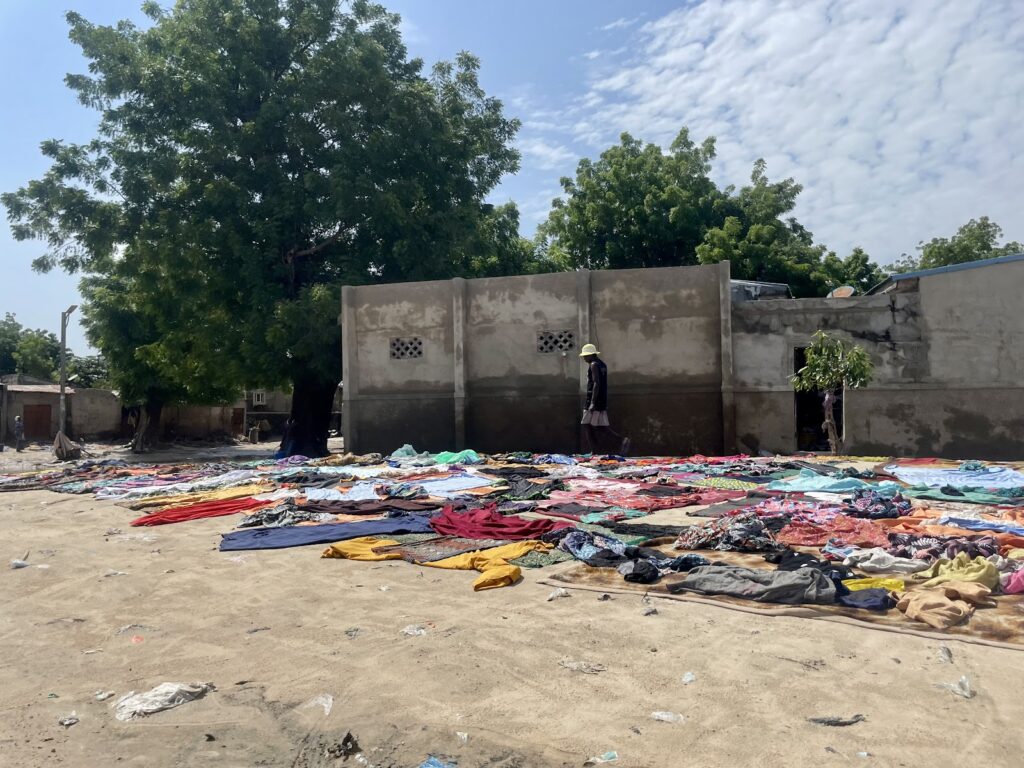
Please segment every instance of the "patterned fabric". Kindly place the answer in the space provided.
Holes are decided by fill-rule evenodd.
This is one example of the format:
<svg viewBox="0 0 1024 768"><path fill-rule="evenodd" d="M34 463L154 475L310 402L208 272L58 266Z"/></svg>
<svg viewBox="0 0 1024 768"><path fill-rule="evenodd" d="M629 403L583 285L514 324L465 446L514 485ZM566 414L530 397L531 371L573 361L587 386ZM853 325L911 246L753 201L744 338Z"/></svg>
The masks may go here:
<svg viewBox="0 0 1024 768"><path fill-rule="evenodd" d="M687 485L702 487L733 490L754 490L760 487L759 484L752 482L723 477L708 477L702 479L691 481L687 481Z"/></svg>
<svg viewBox="0 0 1024 768"><path fill-rule="evenodd" d="M962 552L972 558L980 556L985 557L999 554L999 543L996 538L989 536L963 537L941 537L907 533L890 533L887 552L895 557L922 559L929 562L939 558L952 559Z"/></svg>
<svg viewBox="0 0 1024 768"><path fill-rule="evenodd" d="M872 490L861 489L854 492L850 505L852 508L846 512L852 516L873 519L896 518L910 514L912 510L912 503L902 495L898 493L890 498L879 494Z"/></svg>
<svg viewBox="0 0 1024 768"><path fill-rule="evenodd" d="M746 512L738 515L721 517L699 526L693 526L681 534L674 545L676 549L715 549L720 551L765 552L775 551L782 548L774 539L763 521L754 512Z"/></svg>

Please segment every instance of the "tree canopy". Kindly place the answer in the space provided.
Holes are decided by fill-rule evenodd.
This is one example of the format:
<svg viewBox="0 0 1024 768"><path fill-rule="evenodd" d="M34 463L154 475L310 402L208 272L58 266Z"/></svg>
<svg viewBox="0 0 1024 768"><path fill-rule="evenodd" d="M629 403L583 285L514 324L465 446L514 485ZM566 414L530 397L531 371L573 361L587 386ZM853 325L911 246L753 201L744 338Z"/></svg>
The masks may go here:
<svg viewBox="0 0 1024 768"><path fill-rule="evenodd" d="M142 392L154 381L166 392L196 394L254 385L295 384L300 452L324 452L330 405L339 376L338 285L452 277L467 271L500 272L501 265L467 264L470 241L494 231L494 254L515 253L519 243L495 216L483 201L504 174L518 168L518 152L510 145L519 125L478 85L479 60L466 52L424 74L421 60L409 58L401 39L398 16L366 0L182 0L167 12L151 1L143 7L153 23L144 30L127 21L101 27L69 12L70 35L89 61L89 75L69 75L66 82L101 118L95 139L80 145L50 139L41 148L53 164L43 177L3 197L16 239L41 239L47 247L34 266L86 274L86 325L123 384L134 371L140 378L126 389ZM111 305L117 295L143 323L136 339Z"/></svg>
<svg viewBox="0 0 1024 768"><path fill-rule="evenodd" d="M904 254L894 265L894 272L907 272L919 269L927 269L993 258L1020 253L1024 253L1024 244L1014 241L1009 241L999 245L1002 234L1002 228L986 216L982 216L979 220L972 219L960 227L951 238L937 237L918 245L919 256Z"/></svg>
<svg viewBox="0 0 1024 768"><path fill-rule="evenodd" d="M540 230L545 265L568 268L633 268L716 263L729 259L733 278L788 283L797 296L818 296L847 283L863 291L881 281L885 273L859 248L843 259L814 241L812 234L790 215L802 188L792 179L770 182L764 160L755 162L749 186L720 188L709 178L716 148L713 136L697 144L684 127L666 152L654 144L645 144L624 132L618 144L602 152L596 161L584 158L578 164L575 178L562 178L563 197L555 200L548 219Z"/></svg>

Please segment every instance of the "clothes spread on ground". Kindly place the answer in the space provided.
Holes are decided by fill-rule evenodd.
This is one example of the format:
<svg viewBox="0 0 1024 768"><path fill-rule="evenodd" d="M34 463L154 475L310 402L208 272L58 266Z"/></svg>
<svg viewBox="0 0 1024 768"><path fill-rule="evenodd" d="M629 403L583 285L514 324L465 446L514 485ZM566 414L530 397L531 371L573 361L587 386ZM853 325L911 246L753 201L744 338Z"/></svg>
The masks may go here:
<svg viewBox="0 0 1024 768"><path fill-rule="evenodd" d="M810 491L833 492L852 492L858 490L873 490L876 494L887 495L893 495L899 491L900 487L897 483L886 481L879 483L871 483L855 478L836 478L825 475L821 475L804 468L798 475L786 479L773 482L767 485L767 490L790 492L806 492Z"/></svg>
<svg viewBox="0 0 1024 768"><path fill-rule="evenodd" d="M928 568L928 563L920 559L896 557L881 548L871 548L869 549L856 549L845 556L843 561L844 565L856 568L867 573L888 573L909 574L918 572Z"/></svg>
<svg viewBox="0 0 1024 768"><path fill-rule="evenodd" d="M746 512L739 515L717 518L698 526L693 526L681 534L674 545L676 549L714 549L722 551L761 552L776 551L783 548L771 534L762 520L754 512Z"/></svg>
<svg viewBox="0 0 1024 768"><path fill-rule="evenodd" d="M992 590L999 585L999 572L993 563L984 557L971 558L965 553L961 552L952 559L941 558L937 560L927 569L915 575L915 579L924 580L923 587L932 587L949 581L964 582L978 582Z"/></svg>
<svg viewBox="0 0 1024 768"><path fill-rule="evenodd" d="M990 589L982 584L958 582L947 582L933 589L897 594L893 596L897 599L897 609L905 614L908 618L925 623L937 629L944 629L960 623L972 615L976 606L991 606Z"/></svg>
<svg viewBox="0 0 1024 768"><path fill-rule="evenodd" d="M1024 486L1024 473L1004 467L994 466L983 466L979 468L955 469L924 467L910 467L892 464L885 467L885 471L909 485L922 485L932 488L940 488L944 487L982 489L1013 488Z"/></svg>
<svg viewBox="0 0 1024 768"><path fill-rule="evenodd" d="M901 591L906 588L906 584L902 579L894 578L872 577L859 578L847 579L842 582L844 587L852 592L867 589L882 589L890 591Z"/></svg>
<svg viewBox="0 0 1024 768"><path fill-rule="evenodd" d="M491 539L474 539L450 536L439 536L417 542L390 545L376 550L381 553L390 552L398 555L401 559L415 563L426 563L444 559L469 552L478 551L503 546L511 542L507 540Z"/></svg>
<svg viewBox="0 0 1024 768"><path fill-rule="evenodd" d="M950 559L962 553L971 557L987 557L993 554L998 554L1000 548L998 540L989 536L957 537L945 537L906 533L888 533L889 544L886 550L890 555L901 558L919 559L929 563L938 558Z"/></svg>
<svg viewBox="0 0 1024 768"><path fill-rule="evenodd" d="M850 509L846 512L852 516L873 519L889 519L909 515L912 510L912 503L898 492L888 497L870 489L855 489L849 503Z"/></svg>
<svg viewBox="0 0 1024 768"><path fill-rule="evenodd" d="M267 527L286 526L309 522L322 523L337 521L334 514L315 512L303 507L299 507L291 500L286 500L285 502L272 506L259 509L241 519L238 523L238 528L255 527Z"/></svg>
<svg viewBox="0 0 1024 768"><path fill-rule="evenodd" d="M504 516L497 512L496 505L492 503L479 508L457 513L452 506L446 506L440 514L431 519L430 525L437 533L470 538L496 538L510 540L531 539L558 528L572 527L570 523L545 519L528 519L512 515Z"/></svg>
<svg viewBox="0 0 1024 768"><path fill-rule="evenodd" d="M890 591L880 588L869 588L837 595L837 603L845 607L866 610L884 611L895 607L897 602Z"/></svg>
<svg viewBox="0 0 1024 768"><path fill-rule="evenodd" d="M668 588L671 593L692 592L708 595L724 595L762 602L790 604L830 604L836 601L836 588L833 582L820 571L811 567L790 571L752 569L735 566L707 566L693 569L680 580L672 583Z"/></svg>
<svg viewBox="0 0 1024 768"><path fill-rule="evenodd" d="M776 537L779 542L789 545L810 546L821 546L830 543L872 547L888 545L888 539L886 531L870 521L857 518L852 518L840 515L828 521L814 522L807 520L795 520L780 531Z"/></svg>
<svg viewBox="0 0 1024 768"><path fill-rule="evenodd" d="M272 549L327 543L366 536L400 533L432 533L429 517L418 515L402 515L404 516L363 522L333 523L309 526L298 526L246 529L223 534L220 546L221 551Z"/></svg>
<svg viewBox="0 0 1024 768"><path fill-rule="evenodd" d="M143 516L131 521L131 526L153 526L234 514L244 511L248 511L267 506L271 502L261 502L251 498L241 498L197 503L178 507L168 508Z"/></svg>

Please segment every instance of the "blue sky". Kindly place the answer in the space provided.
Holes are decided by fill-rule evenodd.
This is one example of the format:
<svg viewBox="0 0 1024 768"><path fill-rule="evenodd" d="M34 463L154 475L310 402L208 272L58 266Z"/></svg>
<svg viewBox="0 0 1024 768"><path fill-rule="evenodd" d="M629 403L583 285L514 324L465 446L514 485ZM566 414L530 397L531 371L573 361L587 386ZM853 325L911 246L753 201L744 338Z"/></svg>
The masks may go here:
<svg viewBox="0 0 1024 768"><path fill-rule="evenodd" d="M604 0L519 0L515 3L474 0L398 0L385 4L402 14L407 47L430 64L466 48L481 57L483 86L524 122L518 141L523 154L522 170L494 192L494 201L515 200L523 213L523 234L531 234L559 192L558 177L571 174L579 157L596 155L626 129L641 139L667 145L684 123L696 139L715 134L719 150L712 174L720 184L744 184L757 157L765 157L770 178L793 177L805 186L796 215L820 240L843 255L858 244L883 264L913 250L919 240L948 235L973 216L988 215L1003 226L1006 239L1024 239L1024 3L1017 0L886 0L693 0L689 2ZM67 39L63 13L70 6L98 24L140 17L140 0L0 0L0 190L10 191L46 171L37 144L49 137L81 142L91 137L96 120L63 85L64 73L84 71L84 61ZM0 222L0 313L13 311L24 325L57 329L60 311L78 300L75 278L59 273L35 275L29 266L41 245L13 242L5 219ZM72 349L86 351L82 331L73 323L69 337Z"/></svg>

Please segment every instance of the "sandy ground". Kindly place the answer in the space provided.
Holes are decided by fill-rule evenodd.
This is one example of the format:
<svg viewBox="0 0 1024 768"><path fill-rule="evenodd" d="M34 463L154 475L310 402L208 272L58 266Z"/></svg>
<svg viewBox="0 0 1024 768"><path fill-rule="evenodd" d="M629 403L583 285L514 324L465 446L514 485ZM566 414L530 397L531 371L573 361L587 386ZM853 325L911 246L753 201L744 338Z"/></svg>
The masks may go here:
<svg viewBox="0 0 1024 768"><path fill-rule="evenodd" d="M132 511L87 497L26 492L0 494L0 540L7 560L26 556L35 567L0 570L0 766L417 766L431 753L466 767L581 766L588 757L615 749L619 766L988 766L1020 766L1024 760L1024 653L949 641L954 663L943 662L936 641L825 622L767 617L667 600L655 602L658 614L644 617L640 599L618 595L606 601L585 590L552 602L535 569L518 586L474 594L471 573L444 572L398 563L365 563L319 559L320 547L220 554L216 543L232 522L224 518L132 530ZM163 681L211 681L218 689L205 698L133 723L117 721L111 706L122 693L148 690ZM808 717L865 714L866 721L842 729L811 724ZM934 686L967 675L978 694L968 701ZM586 675L559 666L563 660L603 663L606 671ZM350 731L363 757L337 757L334 749ZM334 697L330 715L308 701L325 692ZM652 711L680 712L683 723L655 722ZM81 722L65 730L57 721L74 710ZM428 629L423 637L400 634L411 623ZM116 691L117 697L98 703L96 691ZM655 519L670 523L678 513L661 512ZM697 679L686 686L680 680L687 671Z"/></svg>

